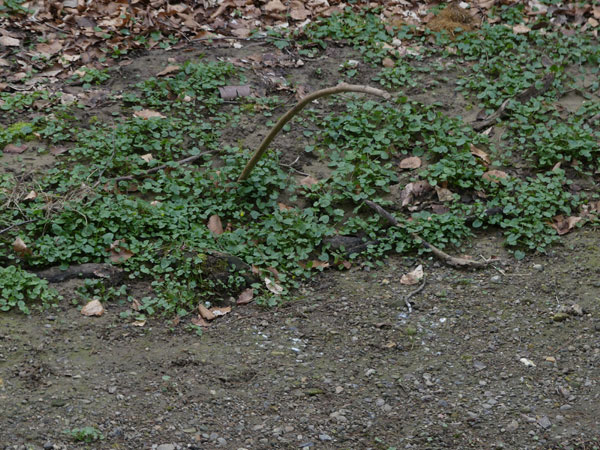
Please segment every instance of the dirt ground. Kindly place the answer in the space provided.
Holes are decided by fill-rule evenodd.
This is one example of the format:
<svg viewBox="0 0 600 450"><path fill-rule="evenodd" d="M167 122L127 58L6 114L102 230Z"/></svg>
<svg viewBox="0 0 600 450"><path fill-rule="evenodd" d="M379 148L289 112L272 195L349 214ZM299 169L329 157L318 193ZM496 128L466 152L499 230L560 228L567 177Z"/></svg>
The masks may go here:
<svg viewBox="0 0 600 450"><path fill-rule="evenodd" d="M83 317L68 299L79 280L54 285L66 296L61 308L27 316L11 312L0 316L0 449L74 449L78 448L155 449L197 448L256 449L279 448L357 449L428 448L585 449L600 448L600 302L600 254L598 230L588 227L567 236L546 255L530 256L519 263L503 251L501 237L493 233L477 238L465 252L471 255L500 255L503 262L487 269L473 272L449 269L430 257L390 257L379 270L354 267L348 271L328 270L300 289L291 301L271 310L254 305L237 307L198 336L164 319L153 319L140 328L119 318L126 305L106 305L107 313L99 318ZM340 59L351 57L347 50L332 47L323 60L308 61L301 68L269 68L275 76L291 77L309 91L336 84ZM107 88L117 91L163 69L169 59L188 60L206 49L185 52L166 52L140 56L113 78ZM443 102L451 113L465 115L465 99L441 86L422 91L406 92L423 102L428 98ZM424 289L412 297L414 310L408 314L403 298L416 287L400 285L400 276L421 263L427 279ZM253 118L241 123L229 139L243 139L248 147L259 142L266 129ZM64 430L92 426L101 431L105 439L87 444L75 442ZM287 150L286 163L304 154L293 130L277 140L277 147ZM213 48L207 58L243 58L265 50L255 46L241 50ZM270 88L258 72L247 71L251 82L268 94ZM93 113L108 118L114 105L106 104ZM356 81L368 82L372 75L366 67ZM27 159L8 161L2 163L13 168ZM41 169L52 162L37 158ZM302 161L305 170L310 170L311 161Z"/></svg>

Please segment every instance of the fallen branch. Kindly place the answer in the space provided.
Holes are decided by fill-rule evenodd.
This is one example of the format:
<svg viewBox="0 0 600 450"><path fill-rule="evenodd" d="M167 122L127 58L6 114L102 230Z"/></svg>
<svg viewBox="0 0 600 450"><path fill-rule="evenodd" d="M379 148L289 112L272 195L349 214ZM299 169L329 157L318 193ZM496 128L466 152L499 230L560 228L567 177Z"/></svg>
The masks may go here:
<svg viewBox="0 0 600 450"><path fill-rule="evenodd" d="M246 180L255 166L266 151L268 146L283 127L290 119L303 109L306 105L319 98L345 92L354 92L370 94L388 99L392 96L388 92L372 87L361 85L353 85L345 83L341 83L336 86L316 91L306 96L293 107L284 114L273 127L267 135L246 165L238 179L239 182Z"/></svg>
<svg viewBox="0 0 600 450"><path fill-rule="evenodd" d="M450 266L462 268L483 268L499 260L479 261L475 261L463 258L455 257L451 256L429 243L416 233L412 232L409 232L410 236L416 241L421 243L422 246L428 249L439 259ZM400 227L399 223L392 215L379 205L371 201L367 200L364 202L372 209L394 226Z"/></svg>
<svg viewBox="0 0 600 450"><path fill-rule="evenodd" d="M541 95L551 89L555 76L552 72L544 76L542 80L543 85L539 89L534 85L531 86L515 96L514 100L520 103L524 103L534 97ZM479 131L494 124L498 118L503 118L507 116L506 110L510 102L513 98L509 98L503 102L499 108L492 114L486 118L481 120L477 120L471 124L474 130Z"/></svg>
<svg viewBox="0 0 600 450"><path fill-rule="evenodd" d="M136 178L152 174L169 167L168 163L149 169L142 173L135 175L131 175L116 177L108 180L112 182L127 181L132 180ZM191 163L204 156L208 154L212 153L212 151L208 151L202 153L185 158L176 162L177 164L182 165Z"/></svg>
<svg viewBox="0 0 600 450"><path fill-rule="evenodd" d="M57 283L76 278L93 278L109 280L111 284L116 284L123 278L123 270L111 264L105 263L86 263L78 265L70 266L64 270L59 267L54 267L40 271L34 272L38 277L46 280L51 283Z"/></svg>

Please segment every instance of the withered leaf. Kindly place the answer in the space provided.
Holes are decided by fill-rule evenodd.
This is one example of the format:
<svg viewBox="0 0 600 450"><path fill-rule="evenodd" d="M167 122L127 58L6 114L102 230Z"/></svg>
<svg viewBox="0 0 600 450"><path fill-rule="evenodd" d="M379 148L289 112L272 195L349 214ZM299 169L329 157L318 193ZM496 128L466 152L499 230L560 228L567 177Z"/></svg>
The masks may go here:
<svg viewBox="0 0 600 450"><path fill-rule="evenodd" d="M165 118L166 116L157 111L150 110L146 109L138 111L137 110L134 114L135 117L138 117L143 119L160 118Z"/></svg>
<svg viewBox="0 0 600 450"><path fill-rule="evenodd" d="M491 162L488 154L484 151L478 148L472 144L470 144L470 151L473 155L478 157L488 165L492 163Z"/></svg>
<svg viewBox="0 0 600 450"><path fill-rule="evenodd" d="M555 229L559 235L564 235L571 231L582 218L577 216L564 217L563 215L558 215L553 218L553 222L551 223L551 227Z"/></svg>
<svg viewBox="0 0 600 450"><path fill-rule="evenodd" d="M181 66L177 65L168 65L166 68L161 71L155 76L160 77L161 77L175 73L177 73L181 68Z"/></svg>
<svg viewBox="0 0 600 450"><path fill-rule="evenodd" d="M503 179L508 178L508 174L502 171L498 170L492 170L485 172L482 176L482 178L489 181L498 183L501 179Z"/></svg>
<svg viewBox="0 0 600 450"><path fill-rule="evenodd" d="M223 228L221 220L219 216L215 214L210 216L208 222L207 226L212 233L217 236L223 234Z"/></svg>
<svg viewBox="0 0 600 450"><path fill-rule="evenodd" d="M4 147L3 151L6 153L15 154L20 154L27 150L28 146L27 144L17 145L11 144L9 144Z"/></svg>
<svg viewBox="0 0 600 450"><path fill-rule="evenodd" d="M413 285L418 283L423 277L424 273L422 265L418 265L414 270L408 273L404 274L401 278L400 283L404 285Z"/></svg>
<svg viewBox="0 0 600 450"><path fill-rule="evenodd" d="M87 303L81 310L81 314L85 316L102 316L105 311L104 307L98 299L94 299Z"/></svg>
<svg viewBox="0 0 600 450"><path fill-rule="evenodd" d="M226 100L230 100L234 99L238 97L245 97L251 95L250 87L249 85L235 86L232 85L230 86L219 87L219 92L222 99Z"/></svg>
<svg viewBox="0 0 600 450"><path fill-rule="evenodd" d="M399 167L402 169L415 169L421 167L422 162L420 158L416 156L412 156L414 157L408 157L404 159L400 162Z"/></svg>
<svg viewBox="0 0 600 450"><path fill-rule="evenodd" d="M247 288L239 294L239 295L236 302L237 305L242 305L247 304L253 301L254 291L252 288Z"/></svg>
<svg viewBox="0 0 600 450"><path fill-rule="evenodd" d="M216 316L211 311L202 304L198 304L198 310L201 317L209 321L214 320Z"/></svg>

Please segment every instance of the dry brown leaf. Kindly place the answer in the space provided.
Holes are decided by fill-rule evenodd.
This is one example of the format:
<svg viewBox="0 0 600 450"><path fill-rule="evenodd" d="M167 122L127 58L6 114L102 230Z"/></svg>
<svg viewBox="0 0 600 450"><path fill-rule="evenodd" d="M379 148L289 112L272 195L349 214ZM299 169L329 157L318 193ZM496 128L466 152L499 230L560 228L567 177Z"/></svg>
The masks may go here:
<svg viewBox="0 0 600 450"><path fill-rule="evenodd" d="M488 165L491 164L491 161L488 154L484 151L478 148L472 144L470 144L470 152L475 156L479 157L482 161Z"/></svg>
<svg viewBox="0 0 600 450"><path fill-rule="evenodd" d="M149 162L154 159L151 153L150 153L139 156L144 160L144 161Z"/></svg>
<svg viewBox="0 0 600 450"><path fill-rule="evenodd" d="M237 297L236 304L238 305L242 305L247 304L253 301L254 291L252 288L247 288L239 294L238 299Z"/></svg>
<svg viewBox="0 0 600 450"><path fill-rule="evenodd" d="M264 281L266 286L269 291L276 295L280 295L283 291L283 288L272 280L266 277L265 276Z"/></svg>
<svg viewBox="0 0 600 450"><path fill-rule="evenodd" d="M230 312L231 312L231 308L232 307L229 306L225 307L211 307L210 312L216 317L224 316Z"/></svg>
<svg viewBox="0 0 600 450"><path fill-rule="evenodd" d="M306 176L299 181L300 185L309 187L313 185L318 183L318 180L311 176Z"/></svg>
<svg viewBox="0 0 600 450"><path fill-rule="evenodd" d="M16 47L20 46L20 40L9 36L3 35L4 36L0 36L0 45L7 47Z"/></svg>
<svg viewBox="0 0 600 450"><path fill-rule="evenodd" d="M24 200L33 200L37 198L37 193L33 190L32 190L25 196Z"/></svg>
<svg viewBox="0 0 600 450"><path fill-rule="evenodd" d="M305 8L303 1L295 0L290 3L290 17L294 20L298 21L302 21L306 19L311 15L310 11Z"/></svg>
<svg viewBox="0 0 600 450"><path fill-rule="evenodd" d="M177 73L181 68L181 66L177 65L168 65L166 68L161 71L155 76L160 77L161 77L175 73Z"/></svg>
<svg viewBox="0 0 600 450"><path fill-rule="evenodd" d="M18 237L12 242L13 249L18 255L22 257L24 256L32 253L31 250L26 244L20 237Z"/></svg>
<svg viewBox="0 0 600 450"><path fill-rule="evenodd" d="M110 258L113 263L118 264L123 262L131 258L135 254L128 249L121 246L124 244L124 240L115 240L110 246Z"/></svg>
<svg viewBox="0 0 600 450"><path fill-rule="evenodd" d="M278 206L280 211L284 211L293 210L294 208L285 204L281 202L278 202Z"/></svg>
<svg viewBox="0 0 600 450"><path fill-rule="evenodd" d="M384 67L388 68L392 68L396 65L395 64L394 60L388 57L387 57L383 59L382 64Z"/></svg>
<svg viewBox="0 0 600 450"><path fill-rule="evenodd" d="M414 157L408 157L404 159L400 162L399 167L402 169L415 169L421 167L422 162L420 158L416 156L412 156Z"/></svg>
<svg viewBox="0 0 600 450"><path fill-rule="evenodd" d="M401 278L400 283L404 285L412 285L416 284L423 278L424 274L422 265L418 265L414 270L408 273L404 274Z"/></svg>
<svg viewBox="0 0 600 450"><path fill-rule="evenodd" d="M165 118L166 116L157 111L150 110L146 109L138 111L137 110L134 114L135 117L138 117L143 119L158 118Z"/></svg>
<svg viewBox="0 0 600 450"><path fill-rule="evenodd" d="M271 14L276 13L282 13L286 11L286 8L280 0L271 0L265 5L264 9L266 12Z"/></svg>
<svg viewBox="0 0 600 450"><path fill-rule="evenodd" d="M201 317L209 321L214 320L216 316L211 311L202 304L198 304L198 310Z"/></svg>
<svg viewBox="0 0 600 450"><path fill-rule="evenodd" d="M498 170L492 170L485 172L482 176L482 178L491 182L495 182L497 183L501 180L499 179L504 179L508 178L508 174L502 171Z"/></svg>
<svg viewBox="0 0 600 450"><path fill-rule="evenodd" d="M553 223L551 223L551 227L555 229L559 235L564 235L571 231L582 218L575 216L566 217L559 215L553 218Z"/></svg>
<svg viewBox="0 0 600 450"><path fill-rule="evenodd" d="M413 182L407 184L400 194L401 202L401 206L404 207L412 203L416 199L421 197L428 193L433 189L431 185L425 180Z"/></svg>
<svg viewBox="0 0 600 450"><path fill-rule="evenodd" d="M439 201L444 202L450 202L454 200L454 196L452 192L449 189L436 186L435 188Z"/></svg>
<svg viewBox="0 0 600 450"><path fill-rule="evenodd" d="M514 26L513 25L512 29L515 34L525 34L530 32L531 30L530 28L523 24L519 24Z"/></svg>
<svg viewBox="0 0 600 450"><path fill-rule="evenodd" d="M131 325L137 327L141 327L145 326L146 322L145 320L139 320L132 322Z"/></svg>
<svg viewBox="0 0 600 450"><path fill-rule="evenodd" d="M330 263L325 261L316 260L312 260L311 263L312 263L311 267L315 269L324 268L322 269L330 267Z"/></svg>
<svg viewBox="0 0 600 450"><path fill-rule="evenodd" d="M344 268L348 270L352 267L352 263L349 261L343 261L342 264Z"/></svg>
<svg viewBox="0 0 600 450"><path fill-rule="evenodd" d="M192 324L196 326L207 327L211 326L210 325L210 323L203 319L203 318L199 316L197 317L193 317L191 320Z"/></svg>
<svg viewBox="0 0 600 450"><path fill-rule="evenodd" d="M27 144L19 145L9 144L4 147L3 152L13 154L20 154L24 152L24 151L28 149L28 145Z"/></svg>
<svg viewBox="0 0 600 450"><path fill-rule="evenodd" d="M223 228L221 220L219 216L215 214L210 216L207 226L211 232L215 235L219 236L219 235L223 234Z"/></svg>
<svg viewBox="0 0 600 450"><path fill-rule="evenodd" d="M599 23L595 18L591 17L590 17L587 22L588 25L593 28L598 27Z"/></svg>
<svg viewBox="0 0 600 450"><path fill-rule="evenodd" d="M105 311L104 307L98 299L94 299L87 303L81 310L81 314L85 316L102 316Z"/></svg>

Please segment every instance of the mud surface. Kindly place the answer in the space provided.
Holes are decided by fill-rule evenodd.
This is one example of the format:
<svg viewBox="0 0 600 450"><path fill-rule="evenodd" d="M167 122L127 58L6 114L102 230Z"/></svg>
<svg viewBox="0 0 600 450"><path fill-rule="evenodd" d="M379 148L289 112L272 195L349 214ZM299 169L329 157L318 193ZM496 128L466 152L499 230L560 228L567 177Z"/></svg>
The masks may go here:
<svg viewBox="0 0 600 450"><path fill-rule="evenodd" d="M600 447L600 359L599 282L600 264L599 231L587 228L567 236L545 256L529 257L519 263L503 252L500 238L492 234L479 238L465 252L474 256L500 255L505 262L478 272L450 270L429 257L392 257L376 270L356 267L344 272L328 270L298 291L292 301L274 310L247 305L218 320L200 336L157 318L138 328L118 317L127 306L110 303L103 318L84 318L69 302L78 280L56 284L66 297L60 308L26 317L16 313L0 314L0 448L231 449L304 448L334 449L449 448L563 449ZM289 76L310 91L337 83L339 62L352 56L347 49L330 48L325 58L299 67L245 72L256 88L267 95L273 90L263 75ZM203 51L155 53L135 59L108 87L115 92L160 71L171 57L180 62ZM296 160L304 154L298 129L277 137L277 147L286 150L285 161L305 171L321 170L309 160ZM413 93L420 102L435 98L457 115L473 115L463 97L438 85L429 91ZM424 265L427 285L411 299L414 311L408 314L404 299L416 287L400 285L400 276L420 263ZM264 136L266 118L243 120L228 138L243 139L251 147ZM105 439L88 444L75 442L65 431L89 426L100 430ZM243 58L266 50L259 46L242 50L213 48L208 59ZM4 170L23 170L30 155L20 158L3 156ZM93 114L108 117L114 106L108 102ZM369 82L372 75L366 67L354 82ZM42 170L52 161L37 158Z"/></svg>

